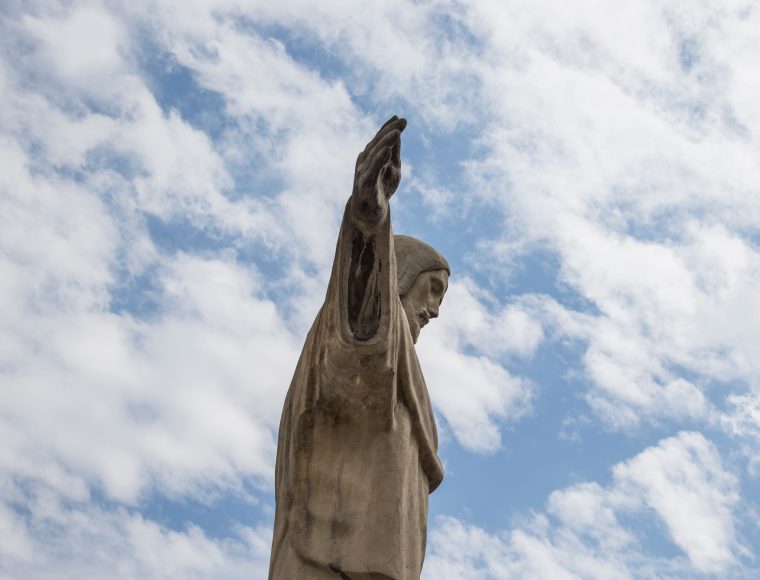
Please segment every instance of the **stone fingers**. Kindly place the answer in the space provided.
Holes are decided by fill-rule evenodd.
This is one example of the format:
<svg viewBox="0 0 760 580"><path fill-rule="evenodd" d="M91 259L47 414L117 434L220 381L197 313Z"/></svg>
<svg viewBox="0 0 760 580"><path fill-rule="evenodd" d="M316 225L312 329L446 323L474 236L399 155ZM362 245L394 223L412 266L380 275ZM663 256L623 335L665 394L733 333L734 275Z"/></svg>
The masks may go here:
<svg viewBox="0 0 760 580"><path fill-rule="evenodd" d="M403 132L407 124L407 120L394 115L381 127L359 156L357 162L357 166L367 159L372 159L377 147L387 135L389 133L393 131Z"/></svg>
<svg viewBox="0 0 760 580"><path fill-rule="evenodd" d="M385 164L392 160L394 153L394 149L398 146L400 149L400 131L394 130L386 134L373 148L371 157L367 157L361 169L360 179L362 183L370 183L374 182Z"/></svg>

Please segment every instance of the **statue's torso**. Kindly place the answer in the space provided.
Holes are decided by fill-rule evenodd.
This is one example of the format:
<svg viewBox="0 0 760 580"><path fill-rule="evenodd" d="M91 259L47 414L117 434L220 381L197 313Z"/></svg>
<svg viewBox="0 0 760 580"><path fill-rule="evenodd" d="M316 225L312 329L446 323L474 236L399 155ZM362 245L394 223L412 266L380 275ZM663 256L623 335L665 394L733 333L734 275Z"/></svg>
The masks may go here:
<svg viewBox="0 0 760 580"><path fill-rule="evenodd" d="M284 407L278 449L277 488L278 509L275 536L279 533L305 565L301 575L329 565L353 578L360 572L369 572L400 580L419 579L425 547L429 490L439 482L442 474L435 452L435 426L425 384L401 308L396 310L395 336L388 343L389 352L362 353L362 349L324 339L327 326L321 312L306 343Z"/></svg>

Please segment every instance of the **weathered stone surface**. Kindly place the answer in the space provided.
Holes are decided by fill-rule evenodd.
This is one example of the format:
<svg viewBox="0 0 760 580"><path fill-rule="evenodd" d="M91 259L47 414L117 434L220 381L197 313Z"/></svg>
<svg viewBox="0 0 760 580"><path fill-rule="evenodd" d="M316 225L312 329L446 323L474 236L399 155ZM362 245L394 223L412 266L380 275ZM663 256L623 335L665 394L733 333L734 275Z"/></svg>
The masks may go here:
<svg viewBox="0 0 760 580"><path fill-rule="evenodd" d="M407 121L394 116L384 125L357 159L353 191L345 210L326 298L307 337L285 401L280 425L276 471L276 515L269 580L306 580L328 578L415 580L420 577L426 543L428 496L440 483L444 474L437 452L437 431L425 381L414 348L419 332L437 312L448 285L449 266L437 251L416 239L392 235L389 202L400 181L400 137Z"/></svg>

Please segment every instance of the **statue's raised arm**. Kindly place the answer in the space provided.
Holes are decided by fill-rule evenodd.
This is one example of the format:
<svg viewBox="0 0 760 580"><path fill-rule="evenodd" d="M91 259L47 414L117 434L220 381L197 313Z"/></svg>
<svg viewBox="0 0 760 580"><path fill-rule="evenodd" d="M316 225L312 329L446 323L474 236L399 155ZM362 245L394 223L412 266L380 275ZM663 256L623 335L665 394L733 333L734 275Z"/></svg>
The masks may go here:
<svg viewBox="0 0 760 580"><path fill-rule="evenodd" d="M401 164L400 153L402 132L406 126L406 119L393 116L382 127L357 158L352 193L343 222L350 219L353 224L343 224L342 230L349 228L351 250L347 290L348 298L347 308L348 322L354 338L358 340L366 340L375 336L379 329L384 307L388 309L387 301L391 299L390 293L386 296L380 287L382 281L378 275L382 265L384 251L392 245L389 218L389 201L399 185ZM335 260L341 260L339 251Z"/></svg>
<svg viewBox="0 0 760 580"><path fill-rule="evenodd" d="M353 187L343 215L325 300L309 332L284 403L278 438L276 469L276 511L269 580L385 579L390 580L419 580L425 551L428 496L443 480L443 468L437 453L437 432L429 395L414 346L421 329L437 314L448 285L449 265L435 249L414 238L393 235L389 200L399 186L401 135L407 121L395 116L386 122L357 158Z"/></svg>

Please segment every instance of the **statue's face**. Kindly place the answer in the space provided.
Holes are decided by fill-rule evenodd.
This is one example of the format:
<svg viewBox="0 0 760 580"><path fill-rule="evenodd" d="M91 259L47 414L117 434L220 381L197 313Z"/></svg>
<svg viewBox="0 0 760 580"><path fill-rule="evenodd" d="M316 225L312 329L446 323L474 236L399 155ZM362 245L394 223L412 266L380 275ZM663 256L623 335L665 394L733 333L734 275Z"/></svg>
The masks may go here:
<svg viewBox="0 0 760 580"><path fill-rule="evenodd" d="M446 270L441 269L424 272L418 275L410 289L401 299L402 306L406 314L413 340L416 344L421 329L433 318L438 316L440 304L447 289L449 275Z"/></svg>

